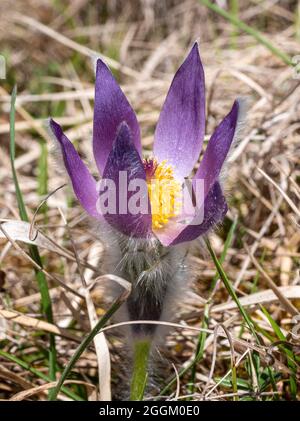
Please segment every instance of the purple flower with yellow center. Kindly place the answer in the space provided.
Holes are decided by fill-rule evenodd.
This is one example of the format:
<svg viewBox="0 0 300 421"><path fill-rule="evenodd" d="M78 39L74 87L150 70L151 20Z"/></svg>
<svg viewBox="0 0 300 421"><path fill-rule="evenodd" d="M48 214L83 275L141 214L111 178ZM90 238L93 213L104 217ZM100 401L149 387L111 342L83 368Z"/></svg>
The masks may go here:
<svg viewBox="0 0 300 421"><path fill-rule="evenodd" d="M228 209L219 180L221 170L237 131L240 113L240 102L235 101L230 112L217 127L211 137L199 166L192 179L192 186L198 180L204 180L203 202L204 220L199 224L184 224L185 215L178 210L177 197L185 178L190 177L201 152L205 131L205 89L204 72L196 43L175 75L165 101L155 130L153 152L153 158L143 158L139 125L135 114L127 99L108 68L101 59L97 59L96 68L95 99L93 129L93 151L99 173L102 178L114 181L116 188L117 212L113 214L100 215L97 209L99 194L96 181L61 128L54 120L50 119L50 128L60 145L64 163L72 184L75 195L83 207L93 218L100 219L104 217L107 222L119 232L131 238L158 239L163 246L171 246L196 239L222 220ZM127 183L135 179L144 180L148 187L149 212L133 214L119 207L120 198L124 192L120 190L120 173L127 173ZM168 207L164 207L165 195L164 183L160 183L158 188L153 190L153 180L166 181L170 202ZM127 191L126 201L133 197L134 192ZM156 201L156 211L151 211L154 206L154 196Z"/></svg>

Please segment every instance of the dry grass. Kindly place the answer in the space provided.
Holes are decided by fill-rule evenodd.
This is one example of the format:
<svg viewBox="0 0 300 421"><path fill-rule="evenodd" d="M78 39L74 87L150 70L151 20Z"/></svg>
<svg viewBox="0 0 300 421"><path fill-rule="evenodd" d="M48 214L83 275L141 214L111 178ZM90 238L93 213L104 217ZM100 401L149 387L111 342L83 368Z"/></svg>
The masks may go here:
<svg viewBox="0 0 300 421"><path fill-rule="evenodd" d="M57 117L84 156L91 158L91 121L93 110L93 70L88 56L93 52L101 52L117 76L138 115L142 129L144 150L150 150L155 123L172 76L193 41L198 38L205 67L208 104L207 134L211 133L237 96L246 96L249 100L249 109L243 139L228 163L229 211L222 228L209 236L216 254L220 257L232 221L238 221L225 257L224 268L241 302L257 325L258 343L245 326L241 315L221 282L211 291L210 286L217 270L198 243L191 258L195 281L192 290L175 315L178 326L171 327L166 346L162 350L160 377L150 391L156 397L174 374L173 363L179 371L193 360L205 309L209 316L202 356L191 387L191 369L164 394L169 398L216 399L293 399L290 383L291 371L299 389L299 337L291 335L292 319L300 308L300 284L299 267L300 247L299 214L300 192L300 75L247 34L241 32L195 0L100 2L83 0L58 2L48 0L10 1L2 0L0 5L2 54L7 58L7 79L1 81L0 94L0 221L20 219L9 161L9 102L13 83L18 85L16 132L17 155L15 163L21 188L30 219L46 194L66 182L43 147L48 138L42 123L49 115ZM86 224L79 205L73 206L71 191L63 187L50 197L35 219L35 225L47 236L40 248L53 305L55 324L47 323L40 313L40 296L26 245L0 233L0 341L2 350L26 363L23 367L3 354L0 358L0 399L46 399L51 382L36 373L47 374L48 331L56 334L59 368L66 365L83 335L110 304L111 300L95 280L100 274L104 258L103 247ZM252 27L260 30L279 48L291 57L298 55L300 30L296 0L244 0L239 2L239 17ZM98 372L101 355L91 346L77 363L72 376L81 384L73 384L71 390L84 399L99 399ZM112 394L116 397L129 393L117 387L121 382L126 389L126 353L118 328L105 331L109 346L112 370ZM285 335L287 344L278 348L276 331L261 308L262 303ZM85 280L91 287L87 296L79 271L70 233L76 246ZM236 390L230 379L233 365L237 373ZM272 388L271 369L278 393ZM68 230L61 215L68 220ZM67 399L63 392L59 398Z"/></svg>

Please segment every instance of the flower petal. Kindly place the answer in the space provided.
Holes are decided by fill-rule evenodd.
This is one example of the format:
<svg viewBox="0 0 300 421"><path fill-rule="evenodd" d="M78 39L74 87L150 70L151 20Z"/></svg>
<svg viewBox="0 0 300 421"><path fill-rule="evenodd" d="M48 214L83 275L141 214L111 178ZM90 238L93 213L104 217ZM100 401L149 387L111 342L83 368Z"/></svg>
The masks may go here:
<svg viewBox="0 0 300 421"><path fill-rule="evenodd" d="M200 179L204 180L204 198L206 196L219 177L221 170L237 131L237 127L240 113L239 112L240 108L239 101L235 101L231 110L227 116L222 121L215 130L209 142L198 170L195 175L194 179Z"/></svg>
<svg viewBox="0 0 300 421"><path fill-rule="evenodd" d="M103 214L108 223L127 236L140 237L147 237L151 232L151 227L152 221L146 181L146 176L142 161L133 143L131 133L127 124L123 122L118 129L116 138L111 151L108 157L103 176L104 180L108 179L113 181L116 188L116 205L115 214L111 213ZM137 191L128 191L129 183L133 180L142 180L145 187L143 198L147 206L146 213L139 212L135 215L129 211L129 206L130 200ZM125 210L121 211L120 206L123 206L125 201ZM124 173L120 172L126 172L126 178L124 183ZM121 197L123 200L121 205Z"/></svg>
<svg viewBox="0 0 300 421"><path fill-rule="evenodd" d="M156 235L164 246L173 246L183 242L191 241L208 232L215 225L223 219L227 211L227 205L219 183L217 181L205 199L204 210L204 218L202 223L198 225L192 224L185 226L179 221L179 218L170 221L170 226L161 232L156 232Z"/></svg>
<svg viewBox="0 0 300 421"><path fill-rule="evenodd" d="M167 160L169 164L173 165L175 174L178 179L182 179L190 174L200 154L205 131L205 86L204 73L198 50L198 45L195 43L190 53L175 75L162 109L155 133L154 152L154 156L160 161Z"/></svg>
<svg viewBox="0 0 300 421"><path fill-rule="evenodd" d="M53 134L59 143L61 150L65 167L71 180L74 192L82 206L91 216L99 218L99 214L96 209L96 203L98 196L96 185L96 182L79 156L73 145L63 132L61 126L52 119L50 119L50 128Z"/></svg>
<svg viewBox="0 0 300 421"><path fill-rule="evenodd" d="M101 59L97 59L96 68L95 97L94 112L93 135L93 149L96 162L100 174L103 174L107 159L113 144L117 130L122 121L126 122L130 128L135 147L139 154L141 153L140 128L135 114L124 94L108 68Z"/></svg>
<svg viewBox="0 0 300 421"><path fill-rule="evenodd" d="M200 236L205 234L218 223L222 221L228 210L227 204L222 192L219 182L216 182L211 190L208 194L205 200L204 209L204 219L201 225L189 225L174 239L170 245L175 245L183 242L190 241L194 240Z"/></svg>
<svg viewBox="0 0 300 421"><path fill-rule="evenodd" d="M240 121L243 116L243 104L236 100L229 113L217 127L210 140L199 168L193 180L193 186L195 192L195 182L202 179L204 183L203 199L204 197L204 221L200 224L191 224L182 228L182 217L172 219L165 229L160 232L155 233L164 246L173 245L187 241L191 241L199 236L204 234L217 223L221 221L227 212L227 205L218 181L219 175L233 140L237 137ZM199 210L196 210L196 216L201 215Z"/></svg>

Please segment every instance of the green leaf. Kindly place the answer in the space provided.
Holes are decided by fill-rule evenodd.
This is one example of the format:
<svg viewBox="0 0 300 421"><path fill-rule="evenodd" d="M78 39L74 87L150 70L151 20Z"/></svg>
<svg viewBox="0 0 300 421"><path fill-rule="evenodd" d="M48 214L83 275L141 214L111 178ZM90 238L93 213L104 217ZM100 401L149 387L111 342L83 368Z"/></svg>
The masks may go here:
<svg viewBox="0 0 300 421"><path fill-rule="evenodd" d="M295 356L292 350L282 344L283 345L279 345L279 348L283 350L287 357L287 364L291 371L291 374L289 379L290 383L291 394L294 400L297 396L297 376L296 378L297 370L297 363L295 359ZM287 340L285 336L277 323L263 306L260 306L263 312L267 318L272 327L274 331L274 332L280 341L285 341Z"/></svg>
<svg viewBox="0 0 300 421"><path fill-rule="evenodd" d="M112 305L100 320L96 324L89 334L85 337L81 344L80 344L71 358L69 362L63 371L59 380L55 388L51 390L50 397L51 400L56 400L59 392L62 387L65 380L66 380L72 369L82 354L90 344L99 332L105 325L113 314L116 312L126 299L129 293L127 290L126 294L122 294Z"/></svg>
<svg viewBox="0 0 300 421"><path fill-rule="evenodd" d="M251 318L241 304L235 292L233 287L226 274L222 266L214 252L208 239L207 238L206 243L207 247L209 251L221 278L228 292L232 298L235 302L239 310L250 330L253 335L256 339L258 342L258 337L256 332L254 328L254 325L251 319Z"/></svg>
<svg viewBox="0 0 300 421"><path fill-rule="evenodd" d="M30 372L41 379L47 382L50 382L54 380L42 372L34 368L31 364L24 361L20 359L14 355L8 353L2 350L0 350L0 356L7 359L8 360L15 363L24 369ZM67 396L77 401L82 401L83 399L79 396L64 386L61 390Z"/></svg>
<svg viewBox="0 0 300 421"><path fill-rule="evenodd" d="M13 180L15 188L20 217L24 222L29 222L29 220L22 194L20 188L14 163L15 161L15 106L17 91L16 85L13 89L11 98L10 121L10 157ZM51 299L46 278L43 272L35 269L36 276L41 296L41 309L46 318L49 323L53 324L53 317ZM49 350L49 375L52 380L56 380L56 370L57 362L55 340L55 336L50 333L49 338L50 343ZM29 249L30 255L35 262L42 268L42 261L37 247L30 244Z"/></svg>

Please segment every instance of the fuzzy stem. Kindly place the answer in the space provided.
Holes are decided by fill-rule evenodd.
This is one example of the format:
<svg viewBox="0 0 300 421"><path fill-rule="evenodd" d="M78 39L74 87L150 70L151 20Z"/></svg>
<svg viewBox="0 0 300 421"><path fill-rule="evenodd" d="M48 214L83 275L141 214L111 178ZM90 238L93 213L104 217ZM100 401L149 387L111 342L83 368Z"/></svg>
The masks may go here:
<svg viewBox="0 0 300 421"><path fill-rule="evenodd" d="M150 350L151 343L150 339L144 339L142 340L138 340L134 345L134 352L133 371L131 383L130 400L133 401L139 401L143 400L144 392L146 386L148 375L148 362Z"/></svg>

